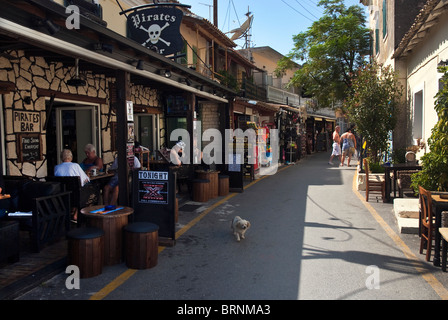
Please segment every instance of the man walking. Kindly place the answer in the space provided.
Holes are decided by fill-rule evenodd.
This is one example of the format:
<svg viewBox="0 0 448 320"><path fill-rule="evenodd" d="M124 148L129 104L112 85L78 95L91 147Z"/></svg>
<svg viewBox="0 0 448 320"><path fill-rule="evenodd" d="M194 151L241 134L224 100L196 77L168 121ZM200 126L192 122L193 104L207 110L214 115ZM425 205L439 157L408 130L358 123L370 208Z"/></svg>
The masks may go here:
<svg viewBox="0 0 448 320"><path fill-rule="evenodd" d="M336 156L338 157L340 162L342 163L341 156L340 141L340 137L339 135L340 127L336 125L335 130L333 133L333 148L332 153L330 159L328 163L331 165L333 165L332 159L333 161L334 156Z"/></svg>

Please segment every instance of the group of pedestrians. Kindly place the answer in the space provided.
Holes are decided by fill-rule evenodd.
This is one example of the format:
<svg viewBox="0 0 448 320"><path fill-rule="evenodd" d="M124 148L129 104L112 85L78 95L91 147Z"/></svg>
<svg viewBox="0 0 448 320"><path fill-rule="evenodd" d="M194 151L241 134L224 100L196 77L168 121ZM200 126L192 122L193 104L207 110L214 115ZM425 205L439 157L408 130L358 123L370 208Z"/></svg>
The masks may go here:
<svg viewBox="0 0 448 320"><path fill-rule="evenodd" d="M340 126L336 126L333 135L333 144L332 153L330 157L329 164L333 165L332 161L334 157L338 157L340 162L340 166L344 166L346 156L347 158L347 166L350 166L350 162L353 155L355 154L357 146L356 137L352 132L352 128L348 128L346 132L340 136L339 134L340 130ZM341 148L341 141L342 143L342 151Z"/></svg>

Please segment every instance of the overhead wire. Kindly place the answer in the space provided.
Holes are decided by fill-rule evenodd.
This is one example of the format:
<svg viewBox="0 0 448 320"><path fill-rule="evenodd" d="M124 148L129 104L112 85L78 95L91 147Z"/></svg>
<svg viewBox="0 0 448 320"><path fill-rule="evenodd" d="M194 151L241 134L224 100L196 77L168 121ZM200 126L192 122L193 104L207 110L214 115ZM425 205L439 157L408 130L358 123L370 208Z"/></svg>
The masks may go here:
<svg viewBox="0 0 448 320"><path fill-rule="evenodd" d="M318 17L316 16L307 9L297 0L295 1L305 10L315 18L318 19Z"/></svg>
<svg viewBox="0 0 448 320"><path fill-rule="evenodd" d="M301 12L297 10L297 9L293 7L285 1L283 0L281 0L281 1L293 10L295 11L305 18L311 21L312 22L314 22L314 20L305 15Z"/></svg>

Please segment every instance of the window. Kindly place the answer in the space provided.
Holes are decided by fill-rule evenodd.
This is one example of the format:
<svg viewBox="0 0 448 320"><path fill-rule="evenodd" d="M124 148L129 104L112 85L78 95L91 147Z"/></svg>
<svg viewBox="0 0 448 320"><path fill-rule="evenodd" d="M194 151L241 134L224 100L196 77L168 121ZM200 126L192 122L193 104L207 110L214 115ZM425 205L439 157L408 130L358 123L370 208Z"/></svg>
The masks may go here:
<svg viewBox="0 0 448 320"><path fill-rule="evenodd" d="M387 33L387 1L385 0L383 0L382 14L383 24L383 31L382 29L383 35L383 40L386 37Z"/></svg>
<svg viewBox="0 0 448 320"><path fill-rule="evenodd" d="M379 54L380 47L379 44L379 29L375 29L375 41L374 39L375 45L375 53L376 55Z"/></svg>
<svg viewBox="0 0 448 320"><path fill-rule="evenodd" d="M176 59L176 62L182 65L188 65L187 52L187 44L185 40L184 43L184 44L181 52L177 54L181 57L177 57Z"/></svg>
<svg viewBox="0 0 448 320"><path fill-rule="evenodd" d="M379 33L379 11L375 11L373 20L373 24L375 27L375 28L372 35L373 41L373 45L375 46L372 46L373 55L378 55L380 50Z"/></svg>
<svg viewBox="0 0 448 320"><path fill-rule="evenodd" d="M423 138L423 90L420 90L414 94L414 102L413 123L413 138L415 139L419 139Z"/></svg>
<svg viewBox="0 0 448 320"><path fill-rule="evenodd" d="M198 50L196 46L193 46L192 48L193 58L192 56L193 63L193 67L195 68L197 67L198 57Z"/></svg>

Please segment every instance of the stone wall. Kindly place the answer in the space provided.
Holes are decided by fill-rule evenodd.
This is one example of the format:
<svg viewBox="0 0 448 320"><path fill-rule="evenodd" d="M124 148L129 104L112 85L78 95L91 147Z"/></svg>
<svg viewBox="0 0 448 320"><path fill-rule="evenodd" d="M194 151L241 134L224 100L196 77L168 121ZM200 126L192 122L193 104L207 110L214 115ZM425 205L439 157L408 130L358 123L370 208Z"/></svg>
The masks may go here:
<svg viewBox="0 0 448 320"><path fill-rule="evenodd" d="M9 51L10 58L0 57L0 81L14 83L16 87L14 91L3 95L3 107L5 126L4 131L5 139L6 175L24 175L41 178L48 175L46 161L47 156L46 139L46 132L43 128L46 118L46 101L49 97L38 96L38 89L45 89L63 93L105 99L106 103L99 106L100 117L102 154L103 159L106 164L113 162L115 151L111 149L111 130L106 130L109 116L109 107L110 95L109 84L114 83L115 79L91 72L83 72L81 76L86 81L86 85L82 87L67 86L67 81L75 75L74 67L67 67L61 62L49 63L42 57L26 56L23 51ZM39 161L19 163L17 152L17 134L23 132L14 127L13 110L19 110L36 112L40 115L42 150L43 159ZM161 107L160 97L158 91L139 85L131 86L131 98L134 104L156 107ZM110 116L110 121L117 121L114 113ZM160 121L162 128L164 121Z"/></svg>

